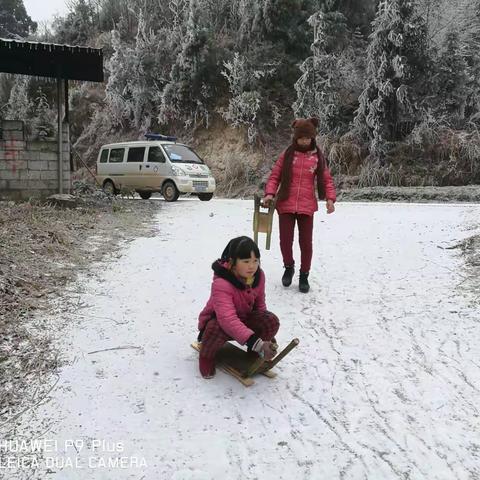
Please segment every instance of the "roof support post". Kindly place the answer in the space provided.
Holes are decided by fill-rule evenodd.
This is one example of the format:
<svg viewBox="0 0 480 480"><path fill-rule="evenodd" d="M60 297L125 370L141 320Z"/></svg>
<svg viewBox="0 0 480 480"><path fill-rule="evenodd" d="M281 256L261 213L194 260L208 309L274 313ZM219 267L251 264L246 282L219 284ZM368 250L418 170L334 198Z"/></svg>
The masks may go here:
<svg viewBox="0 0 480 480"><path fill-rule="evenodd" d="M62 80L59 73L57 76L57 106L58 128L58 190L59 194L63 194L63 134L62 111Z"/></svg>
<svg viewBox="0 0 480 480"><path fill-rule="evenodd" d="M69 124L69 85L67 77L64 81L65 104L65 114L64 119L67 124Z"/></svg>

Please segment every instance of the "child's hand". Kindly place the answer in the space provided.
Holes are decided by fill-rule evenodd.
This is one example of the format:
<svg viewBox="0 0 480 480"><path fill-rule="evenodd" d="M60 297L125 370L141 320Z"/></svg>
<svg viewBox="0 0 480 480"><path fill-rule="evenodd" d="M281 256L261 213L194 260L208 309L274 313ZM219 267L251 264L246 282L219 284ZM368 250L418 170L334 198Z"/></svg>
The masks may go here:
<svg viewBox="0 0 480 480"><path fill-rule="evenodd" d="M330 214L334 212L335 210L334 202L331 200L327 200L326 204L327 214Z"/></svg>
<svg viewBox="0 0 480 480"><path fill-rule="evenodd" d="M266 360L271 360L276 354L277 349L278 345L275 343L268 341L264 341L258 338L253 346L252 350L258 353L262 357Z"/></svg>
<svg viewBox="0 0 480 480"><path fill-rule="evenodd" d="M262 352L265 359L266 360L271 360L276 354L277 352L276 343L274 347L274 345L272 342L268 341L264 341L263 343Z"/></svg>
<svg viewBox="0 0 480 480"><path fill-rule="evenodd" d="M266 195L263 200L263 206L266 207L270 207L273 201L273 195Z"/></svg>

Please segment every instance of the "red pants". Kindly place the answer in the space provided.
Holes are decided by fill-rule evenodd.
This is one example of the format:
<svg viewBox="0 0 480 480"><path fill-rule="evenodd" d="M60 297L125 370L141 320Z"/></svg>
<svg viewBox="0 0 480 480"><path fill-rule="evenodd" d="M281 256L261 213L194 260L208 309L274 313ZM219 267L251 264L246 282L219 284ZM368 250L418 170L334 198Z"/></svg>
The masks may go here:
<svg viewBox="0 0 480 480"><path fill-rule="evenodd" d="M284 266L294 266L293 248L295 220L298 224L299 240L301 255L301 262L300 271L307 273L310 271L313 250L312 247L313 225L313 215L296 214L288 213L284 214L279 214L280 246L283 258Z"/></svg>
<svg viewBox="0 0 480 480"><path fill-rule="evenodd" d="M214 358L219 349L223 346L225 342L232 339L221 329L216 318L211 318L206 325L201 338L201 345L200 355L205 358ZM245 325L255 332L263 341L270 341L275 335L279 328L279 320L276 315L268 311L261 312L254 311L246 318Z"/></svg>

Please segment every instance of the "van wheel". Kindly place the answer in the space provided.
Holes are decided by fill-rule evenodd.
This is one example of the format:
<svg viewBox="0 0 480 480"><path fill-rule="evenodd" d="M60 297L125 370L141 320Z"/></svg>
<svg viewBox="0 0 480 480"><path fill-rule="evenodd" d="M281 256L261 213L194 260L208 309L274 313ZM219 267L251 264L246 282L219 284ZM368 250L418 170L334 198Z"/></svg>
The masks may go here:
<svg viewBox="0 0 480 480"><path fill-rule="evenodd" d="M146 191L138 191L137 189L137 192L140 196L141 198L146 200L150 198L152 194L152 192Z"/></svg>
<svg viewBox="0 0 480 480"><path fill-rule="evenodd" d="M175 185L172 181L166 181L162 188L162 194L164 198L167 202L172 202L177 200L180 194Z"/></svg>
<svg viewBox="0 0 480 480"><path fill-rule="evenodd" d="M204 201L208 201L212 199L213 195L213 193L199 193L198 196L199 200Z"/></svg>
<svg viewBox="0 0 480 480"><path fill-rule="evenodd" d="M117 194L119 192L118 191L115 187L114 183L110 180L106 180L103 184L102 188L104 192L105 193L112 196Z"/></svg>

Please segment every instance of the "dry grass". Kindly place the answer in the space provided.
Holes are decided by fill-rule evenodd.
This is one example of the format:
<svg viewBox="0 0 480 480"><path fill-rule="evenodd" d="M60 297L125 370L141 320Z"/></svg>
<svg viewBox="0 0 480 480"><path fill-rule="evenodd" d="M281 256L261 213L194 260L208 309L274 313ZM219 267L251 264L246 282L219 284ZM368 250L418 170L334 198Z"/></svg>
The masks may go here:
<svg viewBox="0 0 480 480"><path fill-rule="evenodd" d="M265 152L266 147L260 146L254 148L245 141L245 132L243 128L234 128L227 126L222 119L217 116L213 118L209 129L198 129L195 133L195 139L192 144L194 148L206 162L211 169L217 184L216 196L235 197L250 194L261 181L266 168L266 159L275 156L274 152L269 155ZM278 147L278 156L281 147Z"/></svg>
<svg viewBox="0 0 480 480"><path fill-rule="evenodd" d="M43 315L35 315L40 310L47 310L55 298L62 297L65 285L74 279L79 271L88 267L89 262L98 260L116 248L122 240L151 233L150 220L158 208L157 202L102 199L84 199L77 208L64 210L53 206L27 203L0 202L0 423L2 434L6 434L11 427L13 419L25 409L41 400L51 387L51 382L46 381L55 371L59 363L58 354L52 343L52 336L59 333L62 325L56 326L41 324ZM93 248L90 239L94 236L102 240Z"/></svg>
<svg viewBox="0 0 480 480"><path fill-rule="evenodd" d="M422 123L416 127L405 143L415 150L415 154L418 158L417 163L427 169L423 176L429 176L433 184L442 186L451 185L464 185L480 183L480 134L477 129L470 131L461 131L440 125L428 123Z"/></svg>
<svg viewBox="0 0 480 480"><path fill-rule="evenodd" d="M323 148L328 157L330 169L333 175L347 175L345 176L357 175L363 158L366 154L365 149L358 138L352 134L346 134L341 137L327 136L323 140Z"/></svg>
<svg viewBox="0 0 480 480"><path fill-rule="evenodd" d="M369 157L367 145L351 132L341 137L330 135L323 138L323 146L329 157L330 167L336 178L342 182L342 178L357 179L359 187L392 186L460 186L480 183L480 133L475 127L469 131L459 131L434 121L432 118L426 118L424 122L417 125L407 139L400 142L391 142L387 147L388 153L382 164Z"/></svg>
<svg viewBox="0 0 480 480"><path fill-rule="evenodd" d="M404 185L404 174L401 166L397 168L392 163L387 166L382 166L378 161L372 160L368 160L361 166L360 170L358 183L358 187L362 188L365 187L388 186L400 186Z"/></svg>
<svg viewBox="0 0 480 480"><path fill-rule="evenodd" d="M245 190L259 182L259 169L251 165L248 152L231 154L224 157L222 166L218 166L212 170L217 181L217 193L222 196L229 197L235 197L245 192Z"/></svg>

